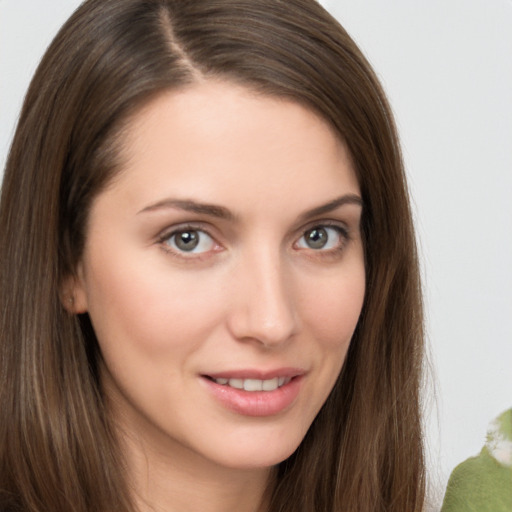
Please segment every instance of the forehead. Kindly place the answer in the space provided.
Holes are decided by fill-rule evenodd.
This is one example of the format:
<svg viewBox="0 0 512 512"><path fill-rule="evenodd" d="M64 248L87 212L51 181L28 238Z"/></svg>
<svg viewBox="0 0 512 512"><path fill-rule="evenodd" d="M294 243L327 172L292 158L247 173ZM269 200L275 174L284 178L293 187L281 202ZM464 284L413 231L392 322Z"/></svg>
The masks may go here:
<svg viewBox="0 0 512 512"><path fill-rule="evenodd" d="M141 208L160 194L163 198L166 194L186 198L192 194L197 198L209 201L238 203L242 206L292 196L301 201L321 201L338 193L359 193L359 188L348 150L329 124L312 111L295 102L258 94L246 88L229 83L208 81L194 85L182 90L168 92L150 101L131 120L123 134L121 175L115 181L115 188L123 188L132 195L130 201Z"/></svg>

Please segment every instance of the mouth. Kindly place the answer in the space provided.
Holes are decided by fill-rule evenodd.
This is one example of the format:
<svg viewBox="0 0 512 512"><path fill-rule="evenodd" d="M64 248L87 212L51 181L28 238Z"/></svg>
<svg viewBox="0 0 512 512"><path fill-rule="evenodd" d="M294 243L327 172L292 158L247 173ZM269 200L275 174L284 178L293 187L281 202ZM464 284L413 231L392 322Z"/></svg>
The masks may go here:
<svg viewBox="0 0 512 512"><path fill-rule="evenodd" d="M270 392L282 387L289 383L292 379L292 377L286 377L282 376L264 380L260 379L248 378L244 379L240 378L224 378L226 377L216 378L205 376L208 379L220 385L229 387L240 390L251 392L266 391Z"/></svg>
<svg viewBox="0 0 512 512"><path fill-rule="evenodd" d="M219 404L240 415L256 417L264 417L273 416L284 412L293 406L301 390L306 372L300 369L288 368L281 368L270 372L253 370L228 371L220 373L201 376L206 387Z"/></svg>

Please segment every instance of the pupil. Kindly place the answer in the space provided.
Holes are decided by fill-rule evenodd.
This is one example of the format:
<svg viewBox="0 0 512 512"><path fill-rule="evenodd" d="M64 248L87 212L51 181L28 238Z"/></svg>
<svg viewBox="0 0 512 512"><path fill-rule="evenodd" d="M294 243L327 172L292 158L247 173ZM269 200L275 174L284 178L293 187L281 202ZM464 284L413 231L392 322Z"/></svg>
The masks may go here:
<svg viewBox="0 0 512 512"><path fill-rule="evenodd" d="M307 242L309 246L314 249L319 249L324 247L327 242L327 233L325 229L321 228L315 228L310 230L307 234Z"/></svg>
<svg viewBox="0 0 512 512"><path fill-rule="evenodd" d="M199 242L199 237L197 232L193 231L186 231L177 234L175 243L178 248L184 251L190 251L196 248Z"/></svg>

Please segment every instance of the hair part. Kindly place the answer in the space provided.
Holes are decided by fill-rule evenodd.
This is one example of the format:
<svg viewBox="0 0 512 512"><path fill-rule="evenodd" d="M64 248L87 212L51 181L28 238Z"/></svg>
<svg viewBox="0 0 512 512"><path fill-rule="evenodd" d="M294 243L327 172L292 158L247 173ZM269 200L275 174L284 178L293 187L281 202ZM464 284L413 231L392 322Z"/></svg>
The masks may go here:
<svg viewBox="0 0 512 512"><path fill-rule="evenodd" d="M270 512L313 511L421 511L425 487L419 404L419 390L423 352L423 325L419 271L405 176L393 117L375 74L345 30L313 0L90 0L84 3L63 27L44 56L27 94L7 163L0 204L0 407L4 418L0 423L0 509L37 512L133 511L123 460L104 404L98 374L99 349L88 315L72 315L63 307L58 293L65 278L73 275L83 252L89 210L95 197L122 172L123 136L133 116L157 95L212 79L237 83L259 93L298 102L315 111L332 125L350 151L364 201L362 224L364 238L367 287L364 308L338 382L297 451L277 467L270 498Z"/></svg>

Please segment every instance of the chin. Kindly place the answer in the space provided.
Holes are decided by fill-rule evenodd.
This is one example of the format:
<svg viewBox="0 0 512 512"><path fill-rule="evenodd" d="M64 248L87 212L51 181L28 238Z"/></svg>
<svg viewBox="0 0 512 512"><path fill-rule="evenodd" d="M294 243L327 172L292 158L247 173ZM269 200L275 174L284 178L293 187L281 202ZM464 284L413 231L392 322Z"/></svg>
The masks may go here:
<svg viewBox="0 0 512 512"><path fill-rule="evenodd" d="M254 434L241 437L239 435L227 436L225 443L220 444L216 444L216 453L212 453L208 456L210 459L217 460L220 465L228 468L245 470L267 468L272 467L282 462L291 456L299 446L304 438L305 432L291 434L288 431L280 432L276 432L270 436Z"/></svg>

